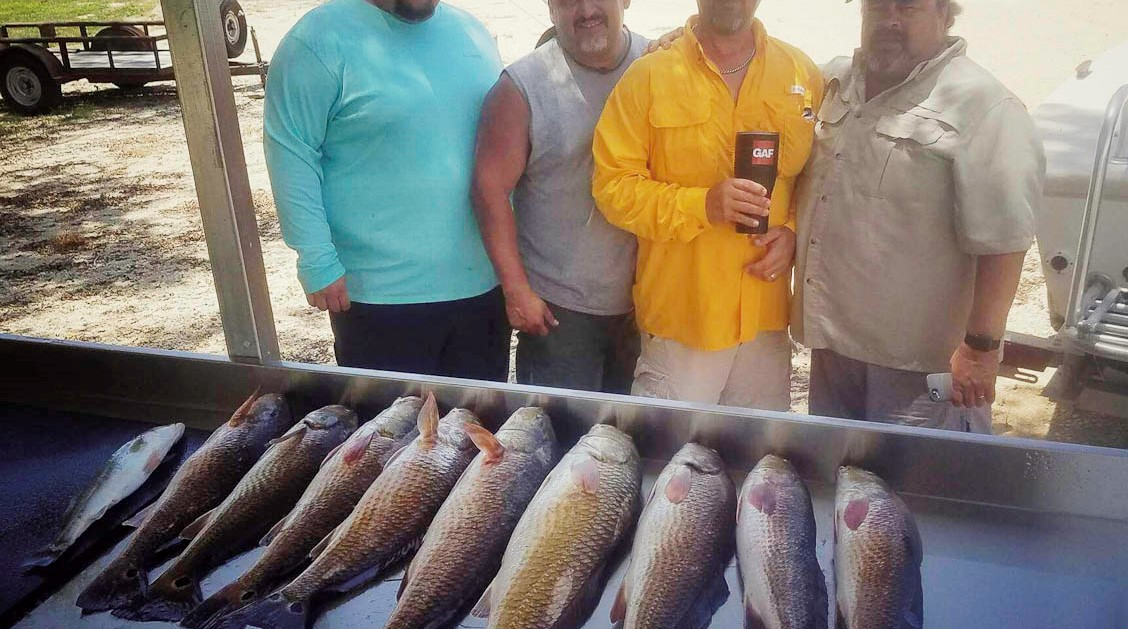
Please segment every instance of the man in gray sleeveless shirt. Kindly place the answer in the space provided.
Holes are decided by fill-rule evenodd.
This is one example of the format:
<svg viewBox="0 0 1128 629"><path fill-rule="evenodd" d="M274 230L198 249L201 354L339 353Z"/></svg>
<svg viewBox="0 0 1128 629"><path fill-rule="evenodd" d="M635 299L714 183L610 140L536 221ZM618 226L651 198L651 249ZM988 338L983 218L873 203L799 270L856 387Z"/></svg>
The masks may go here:
<svg viewBox="0 0 1128 629"><path fill-rule="evenodd" d="M593 134L607 97L631 62L643 53L648 41L623 27L623 14L630 0L548 0L556 37L507 68L486 98L479 127L473 198L485 246L502 284L510 324L520 332L515 368L520 383L629 394L639 350L631 297L636 255L636 237L605 222L591 195Z"/></svg>

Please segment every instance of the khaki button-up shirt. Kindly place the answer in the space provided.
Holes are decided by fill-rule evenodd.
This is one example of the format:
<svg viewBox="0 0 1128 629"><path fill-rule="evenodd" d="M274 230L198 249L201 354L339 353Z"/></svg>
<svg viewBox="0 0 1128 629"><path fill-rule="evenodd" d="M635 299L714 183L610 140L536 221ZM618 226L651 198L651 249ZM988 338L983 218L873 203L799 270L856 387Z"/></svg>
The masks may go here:
<svg viewBox="0 0 1128 629"><path fill-rule="evenodd" d="M794 336L810 348L827 348L856 360L891 368L931 372L948 371L949 358L964 337L973 296L976 256L1027 251L1034 239L1033 204L1040 202L1045 169L1043 148L1024 105L995 78L965 56L966 41L952 37L948 48L936 58L919 66L903 83L866 102L862 54L836 60L826 69L827 91L819 111L814 152L797 190L798 226L796 289L791 321Z"/></svg>

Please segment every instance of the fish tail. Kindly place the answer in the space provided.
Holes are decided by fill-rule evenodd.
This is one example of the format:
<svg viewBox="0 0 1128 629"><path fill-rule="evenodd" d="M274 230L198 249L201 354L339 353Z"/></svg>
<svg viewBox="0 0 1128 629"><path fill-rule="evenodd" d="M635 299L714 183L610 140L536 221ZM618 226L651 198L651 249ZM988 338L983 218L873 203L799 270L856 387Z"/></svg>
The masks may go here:
<svg viewBox="0 0 1128 629"><path fill-rule="evenodd" d="M267 592L256 592L255 584L246 582L241 578L223 587L198 605L181 620L181 625L190 629L204 629L211 626L222 617L251 604Z"/></svg>
<svg viewBox="0 0 1128 629"><path fill-rule="evenodd" d="M26 559L22 565L23 569L27 572L48 568L61 555L61 551L57 550L52 546L48 546L32 554Z"/></svg>
<svg viewBox="0 0 1128 629"><path fill-rule="evenodd" d="M135 606L148 596L148 574L139 557L127 552L121 555L107 566L86 588L79 596L76 603L85 613L104 611Z"/></svg>
<svg viewBox="0 0 1128 629"><path fill-rule="evenodd" d="M308 599L289 600L279 591L228 616L221 618L210 626L217 627L232 627L249 626L267 629L303 629L307 627L310 610L310 603Z"/></svg>
<svg viewBox="0 0 1128 629"><path fill-rule="evenodd" d="M191 574L175 574L172 568L149 587L148 597L138 606L116 610L112 613L119 618L141 621L160 621L177 622L203 600L198 578Z"/></svg>

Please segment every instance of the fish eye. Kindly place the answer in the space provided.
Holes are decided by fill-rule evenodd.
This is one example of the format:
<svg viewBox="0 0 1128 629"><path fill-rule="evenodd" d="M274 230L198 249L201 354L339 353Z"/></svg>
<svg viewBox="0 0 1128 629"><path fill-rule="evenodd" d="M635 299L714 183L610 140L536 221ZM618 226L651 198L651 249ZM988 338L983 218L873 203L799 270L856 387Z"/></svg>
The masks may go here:
<svg viewBox="0 0 1128 629"><path fill-rule="evenodd" d="M188 576L177 578L173 583L173 586L181 590L191 584L191 580Z"/></svg>
<svg viewBox="0 0 1128 629"><path fill-rule="evenodd" d="M255 591L251 590L242 592L240 599L245 602L251 600L255 595Z"/></svg>
<svg viewBox="0 0 1128 629"><path fill-rule="evenodd" d="M139 570L136 568L130 568L125 571L124 575L126 579L130 579L131 580L136 578L139 574Z"/></svg>

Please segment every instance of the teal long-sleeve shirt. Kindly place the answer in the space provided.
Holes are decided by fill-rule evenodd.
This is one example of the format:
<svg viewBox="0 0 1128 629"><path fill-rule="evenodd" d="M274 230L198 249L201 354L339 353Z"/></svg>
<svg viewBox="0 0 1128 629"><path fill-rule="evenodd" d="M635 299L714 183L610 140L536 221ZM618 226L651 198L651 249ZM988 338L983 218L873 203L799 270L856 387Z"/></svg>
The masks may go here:
<svg viewBox="0 0 1128 629"><path fill-rule="evenodd" d="M318 291L344 275L352 301L379 304L431 303L473 297L493 289L498 283L479 235L470 200L475 138L481 104L503 68L493 39L482 24L462 10L441 2L429 20L407 23L363 0L333 0L307 13L283 39L273 58L266 90L264 148L283 238L298 254L298 276L306 293Z"/></svg>

